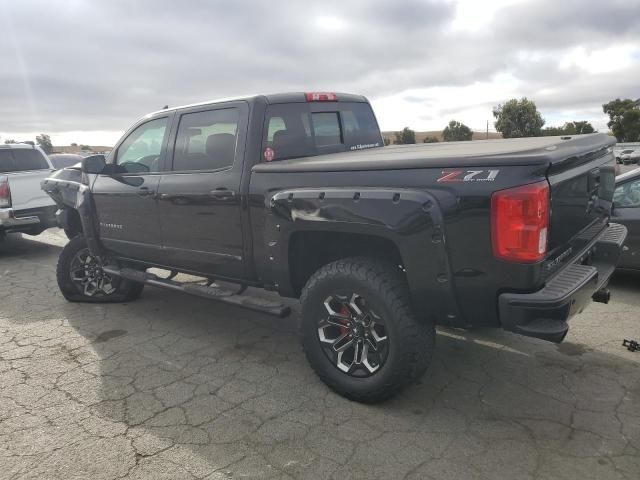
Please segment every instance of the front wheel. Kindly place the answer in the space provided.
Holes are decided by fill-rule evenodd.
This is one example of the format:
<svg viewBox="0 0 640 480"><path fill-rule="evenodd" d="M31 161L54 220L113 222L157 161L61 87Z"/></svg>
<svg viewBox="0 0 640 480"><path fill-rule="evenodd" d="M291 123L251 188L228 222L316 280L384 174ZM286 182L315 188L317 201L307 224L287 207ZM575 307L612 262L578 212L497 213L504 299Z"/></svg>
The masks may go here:
<svg viewBox="0 0 640 480"><path fill-rule="evenodd" d="M308 281L301 296L303 345L308 360L318 376L331 388L347 398L364 403L374 403L391 397L421 376L429 365L434 347L435 331L430 320L418 321L412 311L406 281L397 267L374 259L357 257L337 261L322 267Z"/></svg>
<svg viewBox="0 0 640 480"><path fill-rule="evenodd" d="M75 236L69 241L60 254L56 272L58 285L62 294L66 300L74 302L105 303L111 303L131 301L137 299L143 291L144 284L133 282L128 280L110 276L104 273L100 261L91 255L84 236Z"/></svg>

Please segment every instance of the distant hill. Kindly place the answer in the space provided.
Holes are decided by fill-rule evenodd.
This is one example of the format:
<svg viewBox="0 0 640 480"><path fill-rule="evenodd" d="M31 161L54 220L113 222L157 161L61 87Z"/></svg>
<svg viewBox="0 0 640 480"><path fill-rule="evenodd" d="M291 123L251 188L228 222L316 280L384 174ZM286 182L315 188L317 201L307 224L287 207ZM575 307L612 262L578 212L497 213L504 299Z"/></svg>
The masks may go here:
<svg viewBox="0 0 640 480"><path fill-rule="evenodd" d="M442 131L427 131L421 132L415 131L416 143L422 143L426 137L436 137L441 143L443 140L442 135ZM483 140L487 138L486 132L473 132L472 140ZM395 138L395 131L384 131L382 133L384 138L390 139L392 145ZM502 139L502 134L495 132L488 132L489 139Z"/></svg>
<svg viewBox="0 0 640 480"><path fill-rule="evenodd" d="M52 146L52 153L64 153L79 154L102 153L107 153L111 151L113 147L109 146L87 146L90 148L87 150L82 150L81 145L72 145L68 146Z"/></svg>

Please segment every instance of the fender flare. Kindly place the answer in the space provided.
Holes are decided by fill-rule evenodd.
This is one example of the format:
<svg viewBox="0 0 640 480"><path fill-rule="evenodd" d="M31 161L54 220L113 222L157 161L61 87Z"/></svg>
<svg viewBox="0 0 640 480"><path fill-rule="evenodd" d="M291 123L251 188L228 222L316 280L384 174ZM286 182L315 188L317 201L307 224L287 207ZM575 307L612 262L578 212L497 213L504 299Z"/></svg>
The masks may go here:
<svg viewBox="0 0 640 480"><path fill-rule="evenodd" d="M455 290L447 250L443 214L435 196L426 191L408 189L341 187L337 188L302 188L281 190L268 198L267 217L265 223L266 258L265 276L271 279L281 294L287 296L294 296L290 278L289 257L290 239L294 233L304 231L334 232L364 234L381 237L390 240L397 246L402 258L415 312L420 316L431 315L440 323L457 324L461 322L455 295Z"/></svg>
<svg viewBox="0 0 640 480"><path fill-rule="evenodd" d="M89 186L82 183L70 180L64 180L50 177L44 180L41 185L43 190L51 196L61 209L55 215L63 228L68 220L68 210L75 210L79 215L83 233L90 251L93 256L100 257L104 257L104 251L99 241L98 230L96 226L95 221L93 198Z"/></svg>

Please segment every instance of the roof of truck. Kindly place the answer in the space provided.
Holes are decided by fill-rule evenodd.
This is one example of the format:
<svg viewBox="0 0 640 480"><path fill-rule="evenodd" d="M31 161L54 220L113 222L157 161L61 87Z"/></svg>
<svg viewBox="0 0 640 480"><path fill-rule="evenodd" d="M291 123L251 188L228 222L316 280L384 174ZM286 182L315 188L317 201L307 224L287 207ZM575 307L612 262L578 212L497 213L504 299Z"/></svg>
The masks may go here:
<svg viewBox="0 0 640 480"><path fill-rule="evenodd" d="M583 135L569 136L535 137L512 139L485 140L423 144L400 145L308 157L264 163L255 166L253 171L266 172L294 172L380 170L465 166L518 165L552 164L570 157L610 148L615 142L615 138L604 134L597 133Z"/></svg>
<svg viewBox="0 0 640 480"><path fill-rule="evenodd" d="M303 103L307 101L305 97L306 92L287 92L285 93L278 93L263 95L245 95L216 99L173 107L169 107L149 113L144 117L150 117L159 114L177 110L201 106L212 105L237 101L253 101L260 98L265 99L267 103L271 104L290 103ZM365 96L346 93L333 92L331 93L337 96L337 101L348 102L368 102Z"/></svg>
<svg viewBox="0 0 640 480"><path fill-rule="evenodd" d="M34 145L29 144L25 143L16 143L12 144L6 144L0 145L0 148L5 149L34 149L38 148Z"/></svg>

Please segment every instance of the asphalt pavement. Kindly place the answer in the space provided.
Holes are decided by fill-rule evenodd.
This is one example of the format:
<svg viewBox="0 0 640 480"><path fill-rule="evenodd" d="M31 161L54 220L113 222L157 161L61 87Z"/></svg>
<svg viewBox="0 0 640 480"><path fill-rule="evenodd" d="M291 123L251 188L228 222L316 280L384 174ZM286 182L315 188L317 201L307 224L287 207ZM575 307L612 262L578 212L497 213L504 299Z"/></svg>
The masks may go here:
<svg viewBox="0 0 640 480"><path fill-rule="evenodd" d="M338 479L638 479L640 474L640 356L621 347L623 338L640 339L640 275L616 275L610 305L594 304L573 320L566 342L557 345L493 330L439 330L435 360L420 382L385 404L368 406L350 402L333 393L316 378L306 362L297 337L298 310L283 320L179 293L147 288L139 301L127 304L70 304L61 297L55 279L55 264L65 237L55 229L36 237L10 236L0 247L0 479L117 479L333 478Z"/></svg>

